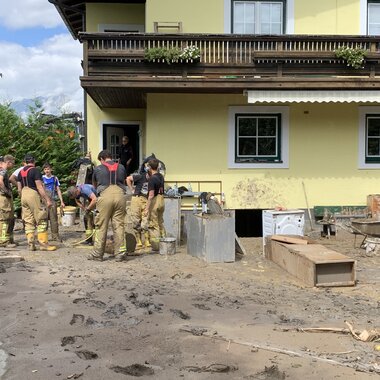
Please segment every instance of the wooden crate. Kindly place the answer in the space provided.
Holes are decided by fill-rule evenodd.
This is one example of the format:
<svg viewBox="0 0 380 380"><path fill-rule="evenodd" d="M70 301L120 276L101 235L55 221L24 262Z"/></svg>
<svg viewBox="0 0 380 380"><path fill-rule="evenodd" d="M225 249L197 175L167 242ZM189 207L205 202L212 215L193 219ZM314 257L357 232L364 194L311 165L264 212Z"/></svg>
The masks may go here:
<svg viewBox="0 0 380 380"><path fill-rule="evenodd" d="M340 253L327 248L319 244L314 244L311 240L309 244L293 244L272 240L271 237L267 237L267 243L265 247L265 256L269 259L277 264L291 274L299 279L308 286L315 287L350 286L354 286L356 282L356 261Z"/></svg>

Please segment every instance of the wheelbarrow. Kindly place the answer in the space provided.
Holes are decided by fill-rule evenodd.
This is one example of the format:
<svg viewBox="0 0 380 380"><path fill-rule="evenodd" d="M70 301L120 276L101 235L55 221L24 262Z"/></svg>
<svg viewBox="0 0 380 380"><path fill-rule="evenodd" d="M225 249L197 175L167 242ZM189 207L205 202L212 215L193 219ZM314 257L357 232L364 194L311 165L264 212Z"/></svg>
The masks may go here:
<svg viewBox="0 0 380 380"><path fill-rule="evenodd" d="M355 236L356 241L356 235L359 234L365 236L360 246L362 248L365 242L369 242L375 244L380 244L380 220L374 219L352 219L351 222L351 228Z"/></svg>

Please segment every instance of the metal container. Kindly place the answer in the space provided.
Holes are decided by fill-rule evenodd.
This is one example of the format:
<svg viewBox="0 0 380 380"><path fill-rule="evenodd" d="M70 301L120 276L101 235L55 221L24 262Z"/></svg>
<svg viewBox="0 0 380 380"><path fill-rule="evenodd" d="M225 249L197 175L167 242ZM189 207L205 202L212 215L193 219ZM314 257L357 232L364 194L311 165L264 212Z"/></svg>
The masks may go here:
<svg viewBox="0 0 380 380"><path fill-rule="evenodd" d="M353 228L354 228L364 235L379 236L380 236L380 222L379 220L371 219L356 219L351 221L351 224Z"/></svg>
<svg viewBox="0 0 380 380"><path fill-rule="evenodd" d="M235 218L227 214L222 215L218 214L207 214L203 215L199 214L190 214L187 220L187 253L193 256L201 258L210 263L231 262L235 262Z"/></svg>
<svg viewBox="0 0 380 380"><path fill-rule="evenodd" d="M172 255L176 253L176 240L177 239L168 237L169 238L164 238L160 239L159 246L159 253L162 255Z"/></svg>

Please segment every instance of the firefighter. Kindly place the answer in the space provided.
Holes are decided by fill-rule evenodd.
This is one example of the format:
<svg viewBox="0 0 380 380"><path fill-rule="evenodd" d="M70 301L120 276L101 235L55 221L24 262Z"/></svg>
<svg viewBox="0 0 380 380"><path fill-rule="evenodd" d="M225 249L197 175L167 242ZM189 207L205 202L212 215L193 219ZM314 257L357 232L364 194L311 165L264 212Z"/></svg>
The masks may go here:
<svg viewBox="0 0 380 380"><path fill-rule="evenodd" d="M14 165L15 161L14 157L10 155L6 155L4 156L0 156L0 247L5 247L12 248L17 245L13 242L13 236L14 214L14 209L13 205L12 192L8 175L7 170L11 169Z"/></svg>
<svg viewBox="0 0 380 380"><path fill-rule="evenodd" d="M148 194L148 183L149 175L145 170L139 173L135 173L127 177L126 181L128 186L133 194L131 202L130 210L131 214L131 220L136 240L136 249L140 249L143 247L142 242L142 233L144 233L144 242L145 248L150 248L148 225L147 216L144 212L146 206Z"/></svg>
<svg viewBox="0 0 380 380"><path fill-rule="evenodd" d="M148 183L148 198L144 214L148 216L149 226L150 241L153 251L159 251L159 242L160 238L165 237L166 233L164 226L163 216L165 207L164 200L164 179L163 175L159 173L158 169L159 167L159 161L156 159L151 159L148 163L148 169L150 177Z"/></svg>
<svg viewBox="0 0 380 380"><path fill-rule="evenodd" d="M113 162L111 152L104 150L99 153L98 160L102 163L95 168L93 176L93 183L97 191L97 213L95 217L95 239L93 252L88 257L89 260L103 261L107 236L108 226L112 218L112 225L114 237L114 253L118 261L124 260L127 256L126 251L125 234L124 221L126 210L125 182L126 174L125 168L120 164Z"/></svg>
<svg viewBox="0 0 380 380"><path fill-rule="evenodd" d="M67 194L70 199L74 199L78 207L80 207L84 214L83 220L85 228L85 235L86 237L85 244L93 245L93 237L95 225L94 222L94 213L96 206L97 199L96 195L96 191L93 185L87 184L81 184L83 185L73 186L67 189ZM83 202L79 199L83 198Z"/></svg>
<svg viewBox="0 0 380 380"><path fill-rule="evenodd" d="M25 231L28 242L29 250L33 251L36 250L35 241L35 231L37 227L37 238L40 250L47 251L53 251L57 248L48 244L48 226L47 219L48 217L47 208L52 206L52 202L45 191L40 171L35 166L35 159L31 154L27 154L24 159L26 166L21 169L18 175L17 181L18 185L18 189L21 194L22 217L25 225Z"/></svg>

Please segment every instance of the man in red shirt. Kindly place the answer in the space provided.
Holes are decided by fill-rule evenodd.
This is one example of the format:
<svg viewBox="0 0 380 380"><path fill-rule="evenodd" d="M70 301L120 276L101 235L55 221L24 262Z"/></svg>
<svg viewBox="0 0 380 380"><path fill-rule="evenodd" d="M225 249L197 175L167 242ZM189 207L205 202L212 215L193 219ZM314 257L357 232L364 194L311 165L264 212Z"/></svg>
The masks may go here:
<svg viewBox="0 0 380 380"><path fill-rule="evenodd" d="M41 173L35 166L35 159L31 154L27 154L24 159L26 166L21 169L18 175L17 182L19 192L21 195L22 217L24 222L26 234L30 251L36 250L35 241L35 231L37 228L37 237L40 250L49 251L56 250L56 247L48 244L48 226L47 217L48 219L47 207L52 207L52 202L46 193L44 187Z"/></svg>

